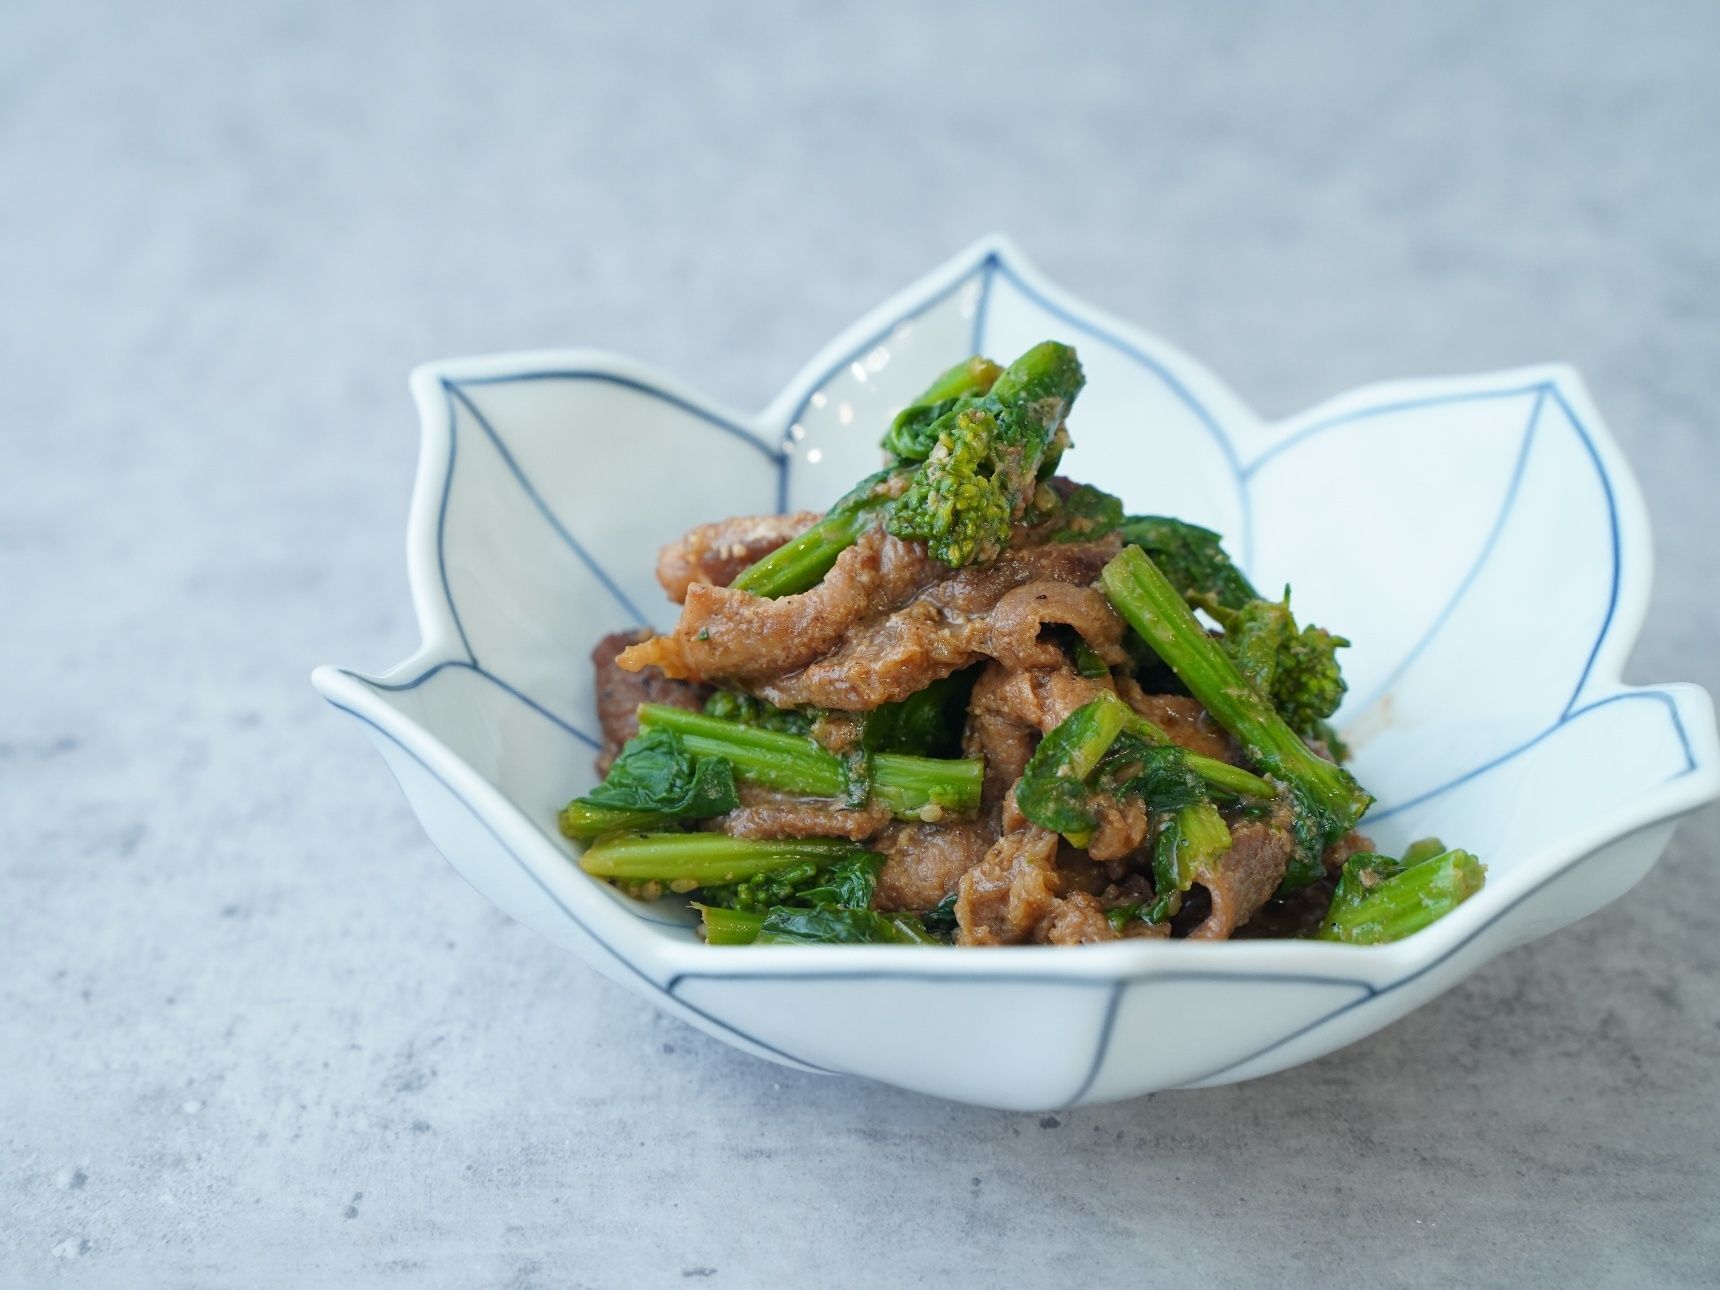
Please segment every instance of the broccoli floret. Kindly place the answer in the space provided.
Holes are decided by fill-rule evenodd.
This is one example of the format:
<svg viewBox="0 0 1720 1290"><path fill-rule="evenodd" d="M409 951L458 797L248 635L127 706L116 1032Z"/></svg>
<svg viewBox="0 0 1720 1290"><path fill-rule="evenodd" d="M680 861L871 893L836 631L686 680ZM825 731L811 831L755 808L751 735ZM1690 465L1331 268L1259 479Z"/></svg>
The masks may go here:
<svg viewBox="0 0 1720 1290"><path fill-rule="evenodd" d="M998 422L994 412L980 406L963 409L942 425L937 441L907 492L891 508L886 521L890 533L904 539L925 539L933 556L955 568L992 559L1005 547L1016 512L1007 480L1019 475L1019 462L1006 471L997 439Z"/></svg>
<svg viewBox="0 0 1720 1290"><path fill-rule="evenodd" d="M935 426L946 415L989 391L1003 370L989 359L976 355L954 366L939 376L917 400L896 416L881 442L884 450L896 464L924 461L939 439Z"/></svg>
<svg viewBox="0 0 1720 1290"><path fill-rule="evenodd" d="M1063 420L1085 380L1074 349L1049 340L1034 347L998 376L986 395L954 408L925 430L928 437L936 430L936 441L904 494L889 506L885 526L897 538L925 540L933 556L954 567L992 560L1008 543L1011 526L1025 511L1037 490L1042 468L1068 441L1058 435Z"/></svg>
<svg viewBox="0 0 1720 1290"><path fill-rule="evenodd" d="M1332 731L1325 721L1337 710L1347 689L1335 651L1350 645L1348 640L1316 626L1299 627L1291 611L1289 588L1280 602L1254 599L1233 610L1206 593L1190 597L1191 602L1207 612L1225 631L1221 642L1241 672L1270 700L1289 726L1306 739L1330 739Z"/></svg>
<svg viewBox="0 0 1720 1290"><path fill-rule="evenodd" d="M795 594L818 584L841 553L882 517L889 531L900 538L925 540L933 555L954 567L995 558L1069 441L1061 422L1085 381L1073 348L1048 340L1035 347L1002 372L986 359L974 357L949 370L894 421L883 442L892 465L864 481L834 505L818 524L740 573L729 585L767 598Z"/></svg>
<svg viewBox="0 0 1720 1290"><path fill-rule="evenodd" d="M1224 647L1243 674L1269 698L1290 727L1304 738L1323 742L1341 761L1348 751L1327 720L1336 710L1347 689L1334 652L1351 642L1316 626L1298 627L1290 609L1288 588L1281 601L1264 600L1226 554L1218 533L1166 516L1131 516L1120 524L1126 543L1144 551L1167 580L1190 603L1204 610L1224 629Z"/></svg>

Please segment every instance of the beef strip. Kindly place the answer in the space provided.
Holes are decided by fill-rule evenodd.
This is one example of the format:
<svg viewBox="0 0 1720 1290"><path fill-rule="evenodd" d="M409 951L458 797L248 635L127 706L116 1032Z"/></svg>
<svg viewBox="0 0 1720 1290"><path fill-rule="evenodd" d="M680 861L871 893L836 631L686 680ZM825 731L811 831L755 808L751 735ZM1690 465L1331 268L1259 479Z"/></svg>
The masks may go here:
<svg viewBox="0 0 1720 1290"><path fill-rule="evenodd" d="M710 691L708 687L668 678L657 667L628 672L617 665L617 657L624 649L650 637L649 629L613 633L602 638L590 654L595 673L596 706L603 742L596 764L597 774L605 775L623 745L638 733L637 707L646 702L670 705L693 711L701 710Z"/></svg>
<svg viewBox="0 0 1720 1290"><path fill-rule="evenodd" d="M766 599L744 592L697 582L689 584L681 617L673 631L633 646L622 655L621 666L631 670L655 664L671 677L749 683L768 699L769 692L758 685L800 668L836 648L853 626L872 615L885 614L932 580L943 567L930 560L920 543L905 543L874 527L845 549L819 585L797 595ZM773 701L782 706L799 706L801 701Z"/></svg>
<svg viewBox="0 0 1720 1290"><path fill-rule="evenodd" d="M1129 657L1122 644L1125 626L1102 593L1092 587L1041 578L1003 594L990 614L984 652L1005 665L1016 669L1057 668L1064 664L1065 656L1060 643L1043 637L1046 627L1056 625L1071 627L1110 667L1126 664Z"/></svg>
<svg viewBox="0 0 1720 1290"><path fill-rule="evenodd" d="M748 566L795 538L821 518L817 513L805 511L793 514L736 517L698 526L662 549L657 563L657 578L673 602L682 603L690 586L694 582L726 587Z"/></svg>
<svg viewBox="0 0 1720 1290"><path fill-rule="evenodd" d="M1064 596L1064 587L1087 587L1120 547L1115 536L1098 541L1011 549L989 564L964 568L913 590L916 594L883 613L851 621L824 647L796 666L754 685L757 693L779 706L813 706L863 712L899 700L993 652L994 611L1005 597L1020 590L1018 606L999 648L1018 651L1034 605L1043 606L1051 622L1070 620L1077 630L1092 630L1095 650L1120 658L1121 624L1095 592L1074 602Z"/></svg>
<svg viewBox="0 0 1720 1290"><path fill-rule="evenodd" d="M957 943L963 945L992 945L1017 944L1029 941L1040 922L1056 908L1058 897L1054 864L1059 835L1033 825L1025 829L1005 834L992 845L981 862L961 876L955 908L958 925Z"/></svg>
<svg viewBox="0 0 1720 1290"><path fill-rule="evenodd" d="M1034 938L1041 942L1056 945L1086 944L1119 939L1119 934L1110 924L1103 906L1097 897L1084 891L1077 891L1059 901L1034 929Z"/></svg>
<svg viewBox="0 0 1720 1290"><path fill-rule="evenodd" d="M1142 900L1148 891L1144 878L1132 877L1120 885L1107 883L1099 893L1085 888L1099 885L1100 871L1090 861L1061 868L1059 836L1032 825L1003 834L986 853L984 859L963 875L957 887L958 945L996 945L1035 942L1057 945L1093 943L1120 939L1107 916L1108 909ZM1136 921L1121 935L1156 938L1168 935L1169 926L1150 926Z"/></svg>
<svg viewBox="0 0 1720 1290"><path fill-rule="evenodd" d="M992 834L979 820L941 825L898 823L886 828L872 845L887 857L879 878L874 904L879 910L922 912L933 908L953 890L963 875L985 857L992 840Z"/></svg>
<svg viewBox="0 0 1720 1290"><path fill-rule="evenodd" d="M1150 825L1146 804L1137 797L1117 798L1106 795L1095 795L1091 802L1098 824L1087 846L1087 853L1093 861L1101 862L1119 860L1135 852L1149 837Z"/></svg>
<svg viewBox="0 0 1720 1290"><path fill-rule="evenodd" d="M882 803L873 801L860 808L848 808L830 800L800 797L742 783L739 787L741 806L713 821L714 826L734 837L765 839L817 837L839 837L860 842L871 837L891 823L891 812Z"/></svg>
<svg viewBox="0 0 1720 1290"><path fill-rule="evenodd" d="M994 661L982 670L971 693L964 737L964 755L984 757L986 763L981 816L992 822L995 831L1015 783L1020 778L1040 736L1060 723L1066 716L1098 695L1105 687L1098 682L1081 677L1065 662L1056 669L1029 671L1012 670Z"/></svg>
<svg viewBox="0 0 1720 1290"><path fill-rule="evenodd" d="M1291 833L1278 821L1249 820L1231 827L1233 845L1216 863L1216 868L1198 880L1209 896L1210 908L1204 919L1188 931L1188 939L1224 940L1228 938L1268 902L1282 881L1295 848Z"/></svg>

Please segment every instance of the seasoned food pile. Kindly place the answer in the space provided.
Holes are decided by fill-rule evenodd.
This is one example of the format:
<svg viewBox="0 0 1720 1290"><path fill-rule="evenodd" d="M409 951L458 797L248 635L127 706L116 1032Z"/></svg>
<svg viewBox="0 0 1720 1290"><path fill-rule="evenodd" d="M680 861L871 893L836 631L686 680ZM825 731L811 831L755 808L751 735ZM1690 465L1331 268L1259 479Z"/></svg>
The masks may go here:
<svg viewBox="0 0 1720 1290"><path fill-rule="evenodd" d="M978 356L951 368L885 431L886 465L823 513L733 518L700 525L661 552L657 577L681 613L672 632L609 635L594 650L604 782L561 812L562 831L585 846L581 867L642 899L691 898L710 943L1082 944L1120 939L1311 935L1359 944L1389 941L1423 928L1480 889L1485 869L1474 857L1429 839L1389 858L1355 830L1372 798L1342 766L1345 747L1328 723L1345 691L1337 653L1347 641L1293 617L1289 600L1261 597L1210 531L1169 517L1127 516L1118 497L1056 473L1070 440L1066 419L1085 378L1073 348L1045 341L1004 369Z"/></svg>

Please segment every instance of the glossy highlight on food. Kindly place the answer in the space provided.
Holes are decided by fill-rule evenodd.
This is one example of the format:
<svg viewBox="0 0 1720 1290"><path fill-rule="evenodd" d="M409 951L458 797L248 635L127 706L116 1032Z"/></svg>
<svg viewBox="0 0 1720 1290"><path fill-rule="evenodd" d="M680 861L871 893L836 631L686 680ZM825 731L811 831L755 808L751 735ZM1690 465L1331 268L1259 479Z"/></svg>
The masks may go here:
<svg viewBox="0 0 1720 1290"><path fill-rule="evenodd" d="M594 649L604 781L561 813L562 832L585 845L581 867L641 899L690 899L711 944L864 943L983 946L1273 935L1377 945L1424 928L1480 889L1485 867L1431 838L1387 858L1357 831L1373 798L1341 764L1346 750L1329 721L1344 695L1339 635L1295 619L1289 594L1263 598L1225 553L1220 535L1167 516L1127 516L1117 496L1059 474L1084 373L1072 347L1046 340L1005 368L977 355L949 369L882 431L886 463L823 514L729 518L699 525L661 552L657 577L682 613L669 633L618 632Z"/></svg>

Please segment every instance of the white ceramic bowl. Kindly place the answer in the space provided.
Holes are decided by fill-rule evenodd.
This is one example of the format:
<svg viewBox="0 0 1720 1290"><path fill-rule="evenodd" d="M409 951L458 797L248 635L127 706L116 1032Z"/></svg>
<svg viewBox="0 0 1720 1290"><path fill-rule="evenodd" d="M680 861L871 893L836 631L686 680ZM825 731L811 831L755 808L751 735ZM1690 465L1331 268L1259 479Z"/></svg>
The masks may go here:
<svg viewBox="0 0 1720 1290"><path fill-rule="evenodd" d="M1509 949L1595 911L1637 882L1660 854L1678 817L1715 797L1720 785L1713 706L1694 686L1624 687L1618 676L1648 603L1651 540L1640 492L1575 373L1559 366L1364 387L1281 423L1265 423L1192 358L1073 299L1041 278L1006 241L979 243L872 313L824 350L762 414L734 414L631 361L593 352L532 353L431 364L412 374L423 439L407 552L423 647L380 677L321 667L314 684L378 746L433 841L466 879L514 916L683 1019L752 1053L803 1069L859 1075L954 1099L1008 1108L1048 1108L1257 1077L1312 1059L1383 1027ZM1486 889L1436 926L1395 945L1365 948L1306 942L1125 942L1079 948L705 947L672 905L638 906L582 874L554 825L557 808L592 783L593 697L588 651L601 633L674 616L652 577L657 547L695 522L735 514L825 505L876 463L879 428L937 371L975 350L1006 358L1049 336L1076 344L1090 378L1074 419L1070 471L1120 493L1132 511L1168 511L1219 529L1260 586L1294 580L1298 611L1349 636L1350 698L1340 716L1360 777L1380 798L1363 827L1387 850L1431 832L1481 855L1490 867Z"/></svg>

